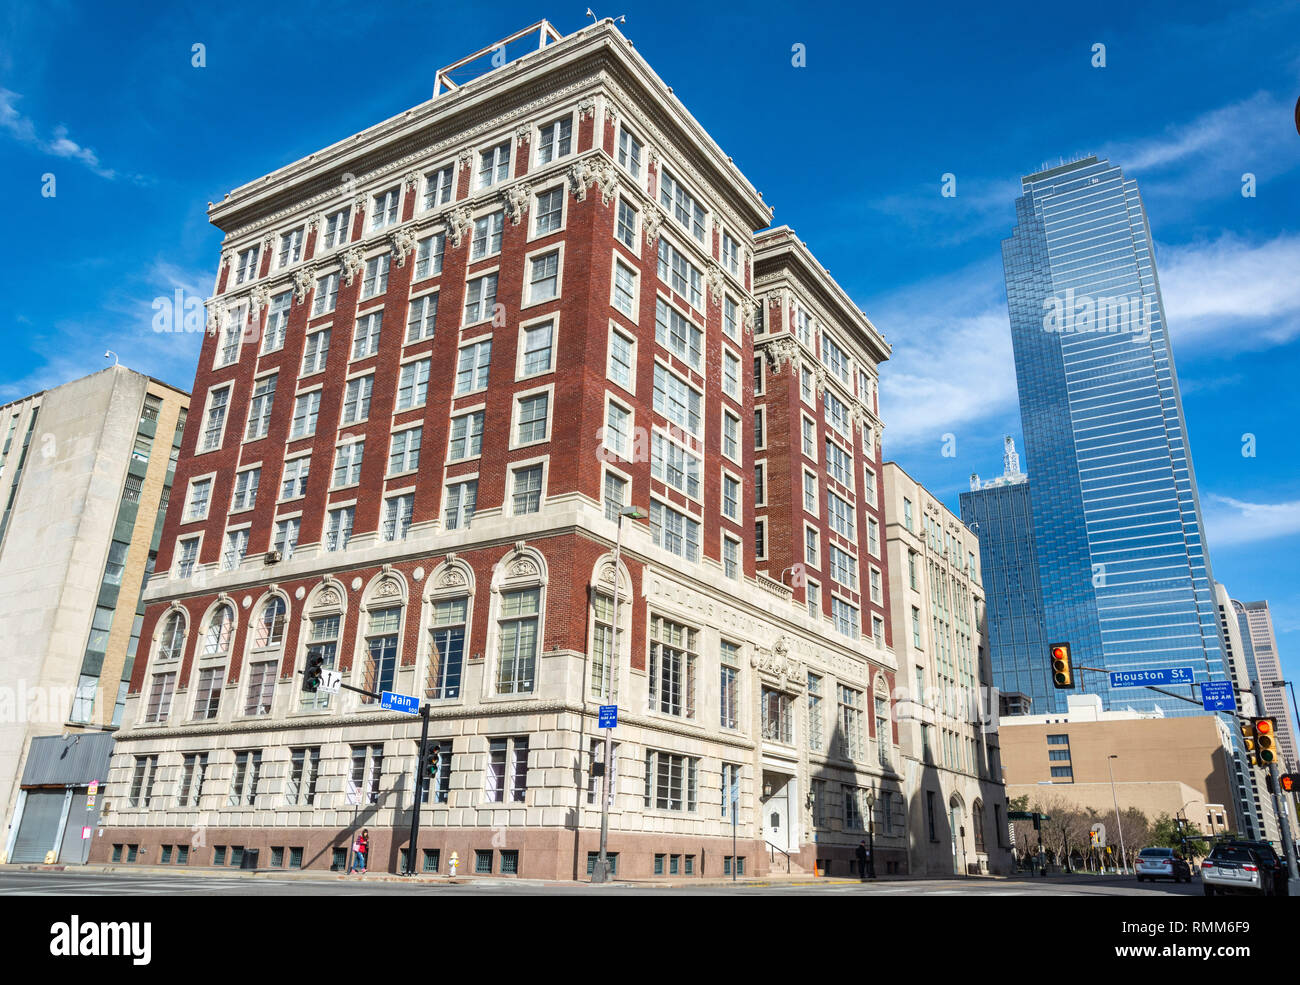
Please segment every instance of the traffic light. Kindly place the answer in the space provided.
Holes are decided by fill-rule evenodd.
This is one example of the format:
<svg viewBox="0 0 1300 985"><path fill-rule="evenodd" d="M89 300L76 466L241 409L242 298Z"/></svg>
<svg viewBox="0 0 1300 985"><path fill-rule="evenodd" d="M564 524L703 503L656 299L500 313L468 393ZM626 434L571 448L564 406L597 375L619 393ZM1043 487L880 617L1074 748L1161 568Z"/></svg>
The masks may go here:
<svg viewBox="0 0 1300 985"><path fill-rule="evenodd" d="M1283 791L1287 793L1295 793L1300 790L1300 774L1294 773L1289 773L1280 775L1280 784Z"/></svg>
<svg viewBox="0 0 1300 985"><path fill-rule="evenodd" d="M1255 738L1256 756L1261 766L1269 766L1275 764L1279 759L1276 732L1276 722L1275 718L1252 718L1251 723Z"/></svg>
<svg viewBox="0 0 1300 985"><path fill-rule="evenodd" d="M428 780L436 780L438 773L438 767L439 745L435 744L431 744L426 746L420 766L421 775Z"/></svg>
<svg viewBox="0 0 1300 985"><path fill-rule="evenodd" d="M1059 643L1050 646L1051 658L1051 664L1054 687L1058 689L1070 689L1074 687L1069 643Z"/></svg>
<svg viewBox="0 0 1300 985"><path fill-rule="evenodd" d="M1246 755L1248 765L1254 767L1258 765L1256 754L1255 735L1252 722L1248 720L1240 720L1239 725L1242 742Z"/></svg>
<svg viewBox="0 0 1300 985"><path fill-rule="evenodd" d="M308 654L307 664L304 673L302 689L304 693L316 693L322 683L324 666L324 655L318 651L313 651Z"/></svg>

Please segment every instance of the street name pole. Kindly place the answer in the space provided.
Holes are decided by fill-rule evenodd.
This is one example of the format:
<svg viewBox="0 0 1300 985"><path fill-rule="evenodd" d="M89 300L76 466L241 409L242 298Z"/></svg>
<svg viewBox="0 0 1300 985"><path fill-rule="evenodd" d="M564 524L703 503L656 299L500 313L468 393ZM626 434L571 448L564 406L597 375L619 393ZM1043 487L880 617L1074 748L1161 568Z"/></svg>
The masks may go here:
<svg viewBox="0 0 1300 985"><path fill-rule="evenodd" d="M424 766L428 741L429 719L429 705L425 703L421 705L422 728L419 743L413 788L414 798L407 857L406 875L414 875L416 871L416 857L421 804L424 780Z"/></svg>

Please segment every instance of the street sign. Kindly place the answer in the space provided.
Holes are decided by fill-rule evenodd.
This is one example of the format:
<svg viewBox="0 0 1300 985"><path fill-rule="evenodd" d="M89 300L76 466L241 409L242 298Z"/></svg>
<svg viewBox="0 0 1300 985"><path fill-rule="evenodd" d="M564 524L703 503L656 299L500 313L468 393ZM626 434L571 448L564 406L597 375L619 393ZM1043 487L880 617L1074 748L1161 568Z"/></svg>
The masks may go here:
<svg viewBox="0 0 1300 985"><path fill-rule="evenodd" d="M599 707L599 716L598 727L603 729L606 728L613 728L617 727L618 705L603 705Z"/></svg>
<svg viewBox="0 0 1300 985"><path fill-rule="evenodd" d="M1235 711L1237 707L1233 686L1230 681L1209 681L1201 683L1201 692L1203 707L1209 711Z"/></svg>
<svg viewBox="0 0 1300 985"><path fill-rule="evenodd" d="M1145 670L1110 672L1111 687L1115 688L1159 685L1194 684L1194 675L1192 667L1178 667Z"/></svg>
<svg viewBox="0 0 1300 985"><path fill-rule="evenodd" d="M318 693L333 694L339 694L342 678L342 671L326 669L321 671L321 682L317 690Z"/></svg>
<svg viewBox="0 0 1300 985"><path fill-rule="evenodd" d="M386 710L394 710L414 715L419 713L419 697L387 691L381 693L381 709Z"/></svg>

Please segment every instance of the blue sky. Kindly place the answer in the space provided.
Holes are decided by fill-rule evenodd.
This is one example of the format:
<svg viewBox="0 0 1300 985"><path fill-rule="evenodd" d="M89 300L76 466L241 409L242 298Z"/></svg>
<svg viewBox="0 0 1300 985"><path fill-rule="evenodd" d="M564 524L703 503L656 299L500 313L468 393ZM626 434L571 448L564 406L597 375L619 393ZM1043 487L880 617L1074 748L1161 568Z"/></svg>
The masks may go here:
<svg viewBox="0 0 1300 985"><path fill-rule="evenodd" d="M957 5L905 4L870 10L821 4L660 4L598 9L600 16L627 14L624 31L688 107L887 336L896 352L882 370L886 451L954 507L970 473L999 473L1002 433L1020 434L999 245L1012 228L1020 175L1087 152L1109 157L1138 179L1150 218L1216 577L1238 598L1271 600L1287 676L1300 675L1300 474L1296 466L1294 381L1300 364L1300 143L1291 117L1300 88L1300 8L1293 4L1129 3ZM584 4L322 3L123 6L57 2L7 4L0 14L0 194L3 207L0 402L97 370L109 348L128 366L189 388L199 337L151 330L154 298L211 293L221 235L206 222L206 206L229 190L428 98L437 68L545 16L566 34L585 23ZM944 173L956 175L957 197L939 195ZM193 44L205 45L206 67L191 66ZM1256 197L1241 195L1244 173L1255 175ZM1095 44L1105 44L1106 67L1092 67ZM805 46L806 66L791 64L795 44ZM55 196L41 195L45 174L55 176ZM1255 436L1255 457L1241 454L1246 434ZM941 454L950 433L957 454Z"/></svg>

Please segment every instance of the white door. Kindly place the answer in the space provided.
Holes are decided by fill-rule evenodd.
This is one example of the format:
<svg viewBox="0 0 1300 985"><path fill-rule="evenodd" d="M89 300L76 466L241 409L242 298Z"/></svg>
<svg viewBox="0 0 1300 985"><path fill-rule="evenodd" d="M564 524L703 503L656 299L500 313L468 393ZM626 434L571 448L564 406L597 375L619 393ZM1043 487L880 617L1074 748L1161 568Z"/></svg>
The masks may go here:
<svg viewBox="0 0 1300 985"><path fill-rule="evenodd" d="M953 861L953 868L954 874L962 875L966 873L965 853L965 843L962 808L957 802L950 802L950 825L952 841Z"/></svg>
<svg viewBox="0 0 1300 985"><path fill-rule="evenodd" d="M788 782L784 782L764 804L764 822L766 830L766 840L776 847L789 852L791 844L789 802L788 797L790 786Z"/></svg>

